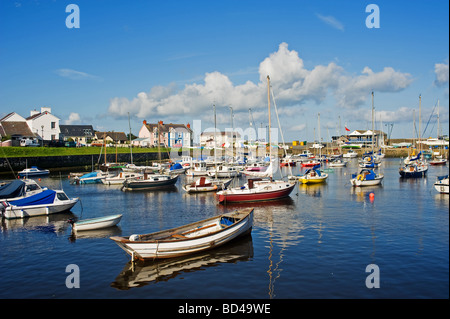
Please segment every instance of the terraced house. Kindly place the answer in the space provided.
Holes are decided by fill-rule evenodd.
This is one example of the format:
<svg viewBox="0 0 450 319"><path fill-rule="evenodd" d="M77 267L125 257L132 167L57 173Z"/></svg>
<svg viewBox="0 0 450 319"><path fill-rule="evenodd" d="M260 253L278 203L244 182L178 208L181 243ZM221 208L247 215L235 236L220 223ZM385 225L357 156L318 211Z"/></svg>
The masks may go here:
<svg viewBox="0 0 450 319"><path fill-rule="evenodd" d="M164 124L162 120L155 124L151 124L144 120L137 139L132 141L133 145L144 147L157 147L159 142L161 146L178 148L185 147L191 147L193 143L193 132L190 127L190 124L172 124L174 123ZM157 136L159 131L159 137Z"/></svg>

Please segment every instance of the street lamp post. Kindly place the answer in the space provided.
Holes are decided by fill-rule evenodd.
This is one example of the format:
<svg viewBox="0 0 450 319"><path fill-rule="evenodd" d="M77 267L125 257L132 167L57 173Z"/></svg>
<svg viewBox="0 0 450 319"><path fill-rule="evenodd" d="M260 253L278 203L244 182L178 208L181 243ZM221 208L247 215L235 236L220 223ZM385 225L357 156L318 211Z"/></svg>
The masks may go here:
<svg viewBox="0 0 450 319"><path fill-rule="evenodd" d="M43 134L44 126L45 125L41 125L41 130L42 134L41 132L42 145L40 146L44 147L43 146L44 134L43 136L44 132Z"/></svg>

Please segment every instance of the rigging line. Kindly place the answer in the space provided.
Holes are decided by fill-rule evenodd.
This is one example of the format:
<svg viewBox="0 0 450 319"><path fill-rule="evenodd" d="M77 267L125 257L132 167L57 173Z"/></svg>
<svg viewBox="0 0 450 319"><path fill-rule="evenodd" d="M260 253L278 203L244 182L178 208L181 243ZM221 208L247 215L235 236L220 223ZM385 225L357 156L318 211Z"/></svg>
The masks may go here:
<svg viewBox="0 0 450 319"><path fill-rule="evenodd" d="M280 131L283 143L283 147L285 155L286 158L287 156L287 152L285 148L284 149L285 143L284 138L280 123L278 114L277 107L275 99L273 92L273 87L271 91L272 94L272 98L274 102L278 124ZM290 165L288 163L289 172L290 170L290 175L292 175L292 169Z"/></svg>
<svg viewBox="0 0 450 319"><path fill-rule="evenodd" d="M435 106L434 106L429 118L425 128L423 132L423 136L424 136L428 126L432 117L434 113L435 108L436 109L437 104L436 102ZM434 129L434 126L433 127Z"/></svg>
<svg viewBox="0 0 450 319"><path fill-rule="evenodd" d="M11 170L11 171L13 175L15 180L17 178L13 169L7 157L6 158L6 154L5 154L2 146L1 149L3 154L3 158L4 157L8 165Z"/></svg>

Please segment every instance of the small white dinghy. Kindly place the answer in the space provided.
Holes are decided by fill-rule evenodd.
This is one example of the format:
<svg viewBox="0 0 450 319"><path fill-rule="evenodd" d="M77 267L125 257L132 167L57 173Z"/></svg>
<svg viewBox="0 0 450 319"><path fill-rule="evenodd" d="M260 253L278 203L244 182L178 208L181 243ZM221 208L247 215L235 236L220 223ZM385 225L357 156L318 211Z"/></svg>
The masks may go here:
<svg viewBox="0 0 450 319"><path fill-rule="evenodd" d="M177 257L191 254L214 248L224 244L240 236L251 232L253 221L253 208L246 208L236 211L220 215L179 227L147 234L134 234L128 237L115 236L110 238L131 256L132 261L138 259L142 261Z"/></svg>
<svg viewBox="0 0 450 319"><path fill-rule="evenodd" d="M110 227L115 226L119 223L122 217L122 214L117 214L115 215L111 215L102 217L80 220L75 222L72 218L68 221L72 226L72 231L81 231L94 230L106 228Z"/></svg>

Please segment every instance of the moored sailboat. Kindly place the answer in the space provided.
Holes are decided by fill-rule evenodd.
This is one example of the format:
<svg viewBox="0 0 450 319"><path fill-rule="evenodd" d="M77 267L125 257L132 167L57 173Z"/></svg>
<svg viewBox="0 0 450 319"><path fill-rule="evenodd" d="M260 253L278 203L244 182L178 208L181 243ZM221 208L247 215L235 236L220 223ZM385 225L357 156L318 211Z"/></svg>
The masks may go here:
<svg viewBox="0 0 450 319"><path fill-rule="evenodd" d="M269 135L269 140L270 158L271 162L268 169L263 174L270 173L269 178L265 179L259 178L249 179L247 183L240 187L220 191L215 195L219 203L242 202L262 201L279 199L290 195L296 184L295 182L288 182L281 180L273 180L273 167L277 167L273 164L271 153L272 151L270 133L271 128L270 113L270 79L267 75L268 91ZM255 173L263 173L261 172L252 172Z"/></svg>
<svg viewBox="0 0 450 319"><path fill-rule="evenodd" d="M401 177L408 178L416 178L425 177L428 170L428 164L421 158L423 157L421 149L421 97L419 94L419 138L418 142L419 146L419 152L417 158L411 158L407 161L405 165L399 168L399 173Z"/></svg>
<svg viewBox="0 0 450 319"><path fill-rule="evenodd" d="M320 170L320 165L317 165L312 168L308 169L307 170L303 175L299 177L299 181L304 184L313 184L324 183L328 177L328 174Z"/></svg>
<svg viewBox="0 0 450 319"><path fill-rule="evenodd" d="M373 186L381 184L382 181L385 175L376 173L371 169L362 169L359 174L352 174L352 178L349 182L354 186L358 187L365 186Z"/></svg>

